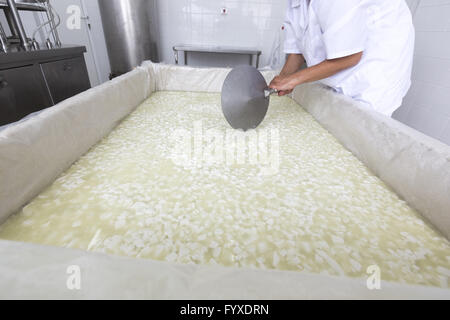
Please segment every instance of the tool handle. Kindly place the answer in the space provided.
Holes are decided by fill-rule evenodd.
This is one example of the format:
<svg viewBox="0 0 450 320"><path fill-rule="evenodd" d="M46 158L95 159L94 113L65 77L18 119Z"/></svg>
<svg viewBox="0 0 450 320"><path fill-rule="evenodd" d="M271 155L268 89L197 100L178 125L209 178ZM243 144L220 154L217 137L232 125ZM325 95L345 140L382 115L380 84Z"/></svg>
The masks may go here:
<svg viewBox="0 0 450 320"><path fill-rule="evenodd" d="M269 95L276 94L278 93L278 90L270 88L266 88L268 89L265 89L265 97L268 98L271 96Z"/></svg>

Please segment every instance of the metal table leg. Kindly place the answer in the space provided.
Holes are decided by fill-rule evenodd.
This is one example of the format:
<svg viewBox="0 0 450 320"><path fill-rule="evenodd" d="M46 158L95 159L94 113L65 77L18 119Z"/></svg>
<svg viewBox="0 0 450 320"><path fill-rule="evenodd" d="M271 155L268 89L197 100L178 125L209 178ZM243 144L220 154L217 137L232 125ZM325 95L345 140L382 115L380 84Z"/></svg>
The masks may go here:
<svg viewBox="0 0 450 320"><path fill-rule="evenodd" d="M174 47L173 49L174 53L175 63L177 65L179 64L179 60L178 49L177 51Z"/></svg>

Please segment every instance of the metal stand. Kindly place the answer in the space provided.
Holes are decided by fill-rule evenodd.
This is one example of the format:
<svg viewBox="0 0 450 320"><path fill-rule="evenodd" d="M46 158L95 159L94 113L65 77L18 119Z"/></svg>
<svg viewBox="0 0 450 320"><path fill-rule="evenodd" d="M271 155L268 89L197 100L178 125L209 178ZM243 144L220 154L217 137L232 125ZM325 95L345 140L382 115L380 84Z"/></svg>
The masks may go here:
<svg viewBox="0 0 450 320"><path fill-rule="evenodd" d="M31 50L31 45L29 41L28 40L24 27L14 0L7 0L8 6L13 19L13 23L18 34L20 41L22 47L27 51Z"/></svg>
<svg viewBox="0 0 450 320"><path fill-rule="evenodd" d="M25 11L46 12L48 20L44 25L48 24L50 28L49 34L51 33L54 41L54 45L49 39L43 39L48 41L45 44L48 48L61 47L61 43L57 29L58 25L55 23L55 19L50 2L50 0L39 0L35 3L27 2L17 2L14 0L0 0L0 10L4 10L5 16L11 32L11 37L7 36L3 28L0 23L0 51L9 52L16 48L27 51L35 50L39 50L40 46L34 39L29 39L24 28L19 11Z"/></svg>
<svg viewBox="0 0 450 320"><path fill-rule="evenodd" d="M8 52L8 44L7 37L2 25L1 26L1 22L0 25L0 40L1 50L6 53Z"/></svg>
<svg viewBox="0 0 450 320"><path fill-rule="evenodd" d="M50 26L52 33L55 45L58 47L62 46L61 45L61 43L55 22L55 18L51 7L48 1L47 2L46 0L45 5L47 9L47 17L50 23Z"/></svg>

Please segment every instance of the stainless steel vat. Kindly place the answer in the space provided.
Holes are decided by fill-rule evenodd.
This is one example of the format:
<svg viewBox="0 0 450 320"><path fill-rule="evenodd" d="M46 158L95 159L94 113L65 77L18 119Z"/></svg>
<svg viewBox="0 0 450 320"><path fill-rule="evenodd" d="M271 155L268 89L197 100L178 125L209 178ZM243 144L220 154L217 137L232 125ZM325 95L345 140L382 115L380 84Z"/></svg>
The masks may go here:
<svg viewBox="0 0 450 320"><path fill-rule="evenodd" d="M131 70L145 60L159 61L158 56L158 50L157 46L159 35L157 28L157 23L156 0L99 0L100 9L106 40L111 67L111 78L127 72Z"/></svg>

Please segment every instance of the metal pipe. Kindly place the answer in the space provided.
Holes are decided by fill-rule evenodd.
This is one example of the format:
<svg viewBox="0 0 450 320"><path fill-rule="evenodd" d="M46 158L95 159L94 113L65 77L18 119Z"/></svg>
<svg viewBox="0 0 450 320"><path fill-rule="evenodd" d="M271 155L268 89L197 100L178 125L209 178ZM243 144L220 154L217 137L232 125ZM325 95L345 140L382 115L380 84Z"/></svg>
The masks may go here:
<svg viewBox="0 0 450 320"><path fill-rule="evenodd" d="M176 64L178 65L179 63L179 59L178 50L175 49L175 46L173 49L174 53L175 63Z"/></svg>
<svg viewBox="0 0 450 320"><path fill-rule="evenodd" d="M31 49L31 45L28 41L28 40L24 27L14 0L7 0L7 2L16 26L18 31L21 44L25 50L29 51Z"/></svg>
<svg viewBox="0 0 450 320"><path fill-rule="evenodd" d="M55 22L55 18L52 10L52 6L50 5L49 1L46 1L47 15L48 19L50 22L50 27L56 46L60 47L61 46L61 42L59 36Z"/></svg>
<svg viewBox="0 0 450 320"><path fill-rule="evenodd" d="M0 25L0 41L2 50L6 53L8 52L8 46L7 37L2 25L1 26L1 22Z"/></svg>
<svg viewBox="0 0 450 320"><path fill-rule="evenodd" d="M5 8L4 13L11 32L12 37L15 38L19 39L19 32L16 25L10 9L9 8Z"/></svg>

